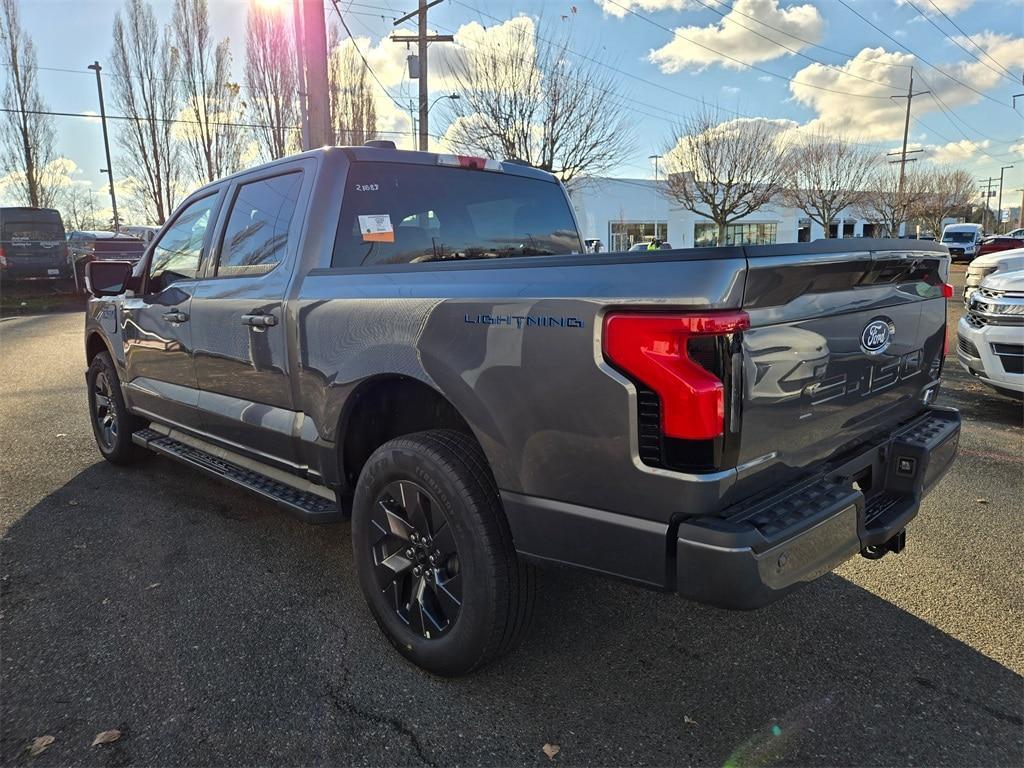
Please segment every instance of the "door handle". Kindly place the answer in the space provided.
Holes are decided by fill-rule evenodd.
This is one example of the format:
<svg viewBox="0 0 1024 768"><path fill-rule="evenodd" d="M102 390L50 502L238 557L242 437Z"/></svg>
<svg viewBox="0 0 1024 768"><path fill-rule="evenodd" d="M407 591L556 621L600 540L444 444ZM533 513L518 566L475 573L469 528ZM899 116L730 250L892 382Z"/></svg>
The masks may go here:
<svg viewBox="0 0 1024 768"><path fill-rule="evenodd" d="M172 323L183 323L189 319L189 315L179 310L174 310L165 313L163 316L166 321Z"/></svg>
<svg viewBox="0 0 1024 768"><path fill-rule="evenodd" d="M260 329L273 326L277 324L277 320L275 316L271 314L246 314L241 317L244 324Z"/></svg>

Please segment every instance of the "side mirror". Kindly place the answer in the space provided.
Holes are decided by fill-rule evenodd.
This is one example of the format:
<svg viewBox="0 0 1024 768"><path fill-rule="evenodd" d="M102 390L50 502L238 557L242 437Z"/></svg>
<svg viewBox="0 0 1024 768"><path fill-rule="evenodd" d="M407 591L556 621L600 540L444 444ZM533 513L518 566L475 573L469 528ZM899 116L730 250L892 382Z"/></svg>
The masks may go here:
<svg viewBox="0 0 1024 768"><path fill-rule="evenodd" d="M133 262L109 260L111 261L89 261L86 265L85 273L87 289L94 297L115 296L125 292L132 274Z"/></svg>

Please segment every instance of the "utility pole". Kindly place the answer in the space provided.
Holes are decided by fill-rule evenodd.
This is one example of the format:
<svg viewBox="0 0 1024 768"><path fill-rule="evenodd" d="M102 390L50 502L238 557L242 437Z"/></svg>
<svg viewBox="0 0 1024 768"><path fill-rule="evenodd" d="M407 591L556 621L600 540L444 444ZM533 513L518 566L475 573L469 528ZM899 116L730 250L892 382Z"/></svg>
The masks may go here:
<svg viewBox="0 0 1024 768"><path fill-rule="evenodd" d="M302 120L304 150L325 146L331 142L328 97L326 25L322 0L294 0L295 34L300 94L300 109Z"/></svg>
<svg viewBox="0 0 1024 768"><path fill-rule="evenodd" d="M1004 170L1015 168L1012 164L1011 166L1007 166L1001 167L1000 172L998 194L998 199L996 215L997 219L995 231L999 235L1002 224L1002 199L1004 175Z"/></svg>
<svg viewBox="0 0 1024 768"><path fill-rule="evenodd" d="M108 176L109 193L112 207L113 223L115 232L119 231L119 218L117 208L110 150L101 77L101 67L98 61L94 61L94 63L86 68L95 71L97 84L101 121L107 167L103 170Z"/></svg>
<svg viewBox="0 0 1024 768"><path fill-rule="evenodd" d="M418 0L418 8L394 21L394 27L418 16L418 35L391 35L393 42L417 43L418 49L417 70L416 74L419 80L419 108L418 149L426 152L428 148L428 71L428 42L454 42L453 35L427 35L427 10L444 0Z"/></svg>
<svg viewBox="0 0 1024 768"><path fill-rule="evenodd" d="M889 161L891 162L900 162L900 170L897 193L901 197L904 187L906 163L917 160L915 158L908 160L906 155L924 151L922 150L915 150L908 153L907 148L912 99L916 96L928 94L931 91L923 91L915 93L913 90L913 67L911 67L907 96L890 96L891 99L906 99L906 109L902 148L899 161ZM896 153L888 153L891 155Z"/></svg>
<svg viewBox="0 0 1024 768"><path fill-rule="evenodd" d="M984 207L982 224L984 230L984 226L989 215L989 200L992 195L991 189L996 179L992 177L985 179L980 179L978 180L985 183Z"/></svg>

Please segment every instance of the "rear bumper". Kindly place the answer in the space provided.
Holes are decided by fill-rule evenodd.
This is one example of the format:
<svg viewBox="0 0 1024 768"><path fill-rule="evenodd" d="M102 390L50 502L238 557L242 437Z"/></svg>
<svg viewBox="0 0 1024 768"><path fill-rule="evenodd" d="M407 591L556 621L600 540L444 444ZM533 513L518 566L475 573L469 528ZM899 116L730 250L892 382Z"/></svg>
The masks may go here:
<svg viewBox="0 0 1024 768"><path fill-rule="evenodd" d="M880 547L901 534L919 510L921 500L950 467L959 445L960 414L954 409L933 408L888 439L836 464L800 486L783 490L752 505L748 503L727 517L688 520L679 526L676 545L676 591L696 601L729 608L750 609L771 603L794 589L830 571L865 548Z"/></svg>
<svg viewBox="0 0 1024 768"><path fill-rule="evenodd" d="M9 280L53 280L70 278L72 274L70 265L66 263L54 264L21 264L9 262L8 266L0 270L0 279Z"/></svg>
<svg viewBox="0 0 1024 768"><path fill-rule="evenodd" d="M689 599L722 607L746 609L759 607L828 572L866 547L879 547L900 534L917 514L922 498L948 470L957 452L960 429L960 414L954 409L931 408L887 437L825 467L802 483L775 489L753 501L745 501L720 516L691 518L672 524L504 491L500 493L517 551L529 559L578 567L680 594Z"/></svg>

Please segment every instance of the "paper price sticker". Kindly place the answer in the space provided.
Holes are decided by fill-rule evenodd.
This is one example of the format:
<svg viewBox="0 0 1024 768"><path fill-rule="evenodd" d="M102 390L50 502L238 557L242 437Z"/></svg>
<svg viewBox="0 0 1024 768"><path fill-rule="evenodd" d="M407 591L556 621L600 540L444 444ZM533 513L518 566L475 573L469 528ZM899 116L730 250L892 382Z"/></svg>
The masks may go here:
<svg viewBox="0 0 1024 768"><path fill-rule="evenodd" d="M377 214L375 215L359 215L358 220L363 242L377 242L394 243L394 232L389 214Z"/></svg>

